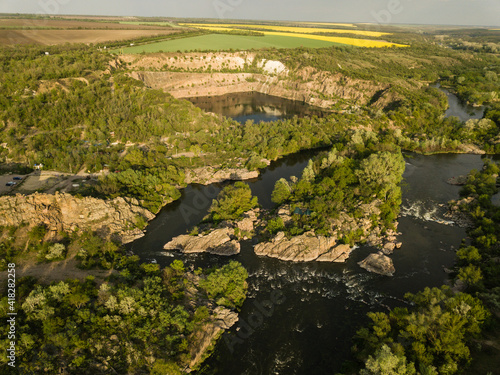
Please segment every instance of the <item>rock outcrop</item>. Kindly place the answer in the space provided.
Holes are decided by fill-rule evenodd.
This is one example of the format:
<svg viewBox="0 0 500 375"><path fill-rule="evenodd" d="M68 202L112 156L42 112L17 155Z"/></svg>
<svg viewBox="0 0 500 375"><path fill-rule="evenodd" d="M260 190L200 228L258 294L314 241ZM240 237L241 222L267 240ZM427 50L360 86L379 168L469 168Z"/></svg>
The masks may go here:
<svg viewBox="0 0 500 375"><path fill-rule="evenodd" d="M393 264L392 259L381 253L372 253L366 258L362 261L358 263L360 266L370 272L388 276L393 276L395 269Z"/></svg>
<svg viewBox="0 0 500 375"><path fill-rule="evenodd" d="M206 235L193 236L189 235L181 235L174 238L171 241L164 245L164 249L169 250L178 250L184 253L197 253L206 252L217 255L229 256L237 254L240 252L240 245L238 241L230 239L234 231L235 230L228 228L221 228L213 231Z"/></svg>
<svg viewBox="0 0 500 375"><path fill-rule="evenodd" d="M448 184L453 185L462 186L466 184L468 179L468 177L463 175L458 175L460 176L455 176L448 179L447 182Z"/></svg>
<svg viewBox="0 0 500 375"><path fill-rule="evenodd" d="M139 206L138 200L132 199L116 198L112 200L104 200L90 197L78 198L66 193L57 193L53 195L36 193L31 195L21 195L0 197L0 226L17 226L22 223L26 223L31 226L40 225L47 225L49 235L55 235L62 230L70 232L76 229L96 231L104 237L114 237L123 243L127 243L143 236L143 231L136 227L137 219L141 217L148 221L155 217L151 212Z"/></svg>
<svg viewBox="0 0 500 375"><path fill-rule="evenodd" d="M350 254L353 249L348 245L344 244L340 244L333 248L333 249L317 258L316 261L323 262L345 262L348 258Z"/></svg>
<svg viewBox="0 0 500 375"><path fill-rule="evenodd" d="M258 215L260 214L260 208L256 208L251 210L244 213L243 215L243 219L234 223L234 224L240 231L248 233L252 232L255 228L256 224L260 222L259 221Z"/></svg>
<svg viewBox="0 0 500 375"><path fill-rule="evenodd" d="M214 341L221 335L223 331L232 327L238 320L238 315L234 312L228 309L219 306L214 310L215 316L214 320L206 324L201 330L197 331L195 340L197 344L192 346L190 350L190 358L188 368L184 371L189 372L203 361Z"/></svg>
<svg viewBox="0 0 500 375"><path fill-rule="evenodd" d="M294 72L297 79L289 79L287 73L276 74L232 73L220 73L216 72L208 73L177 72L169 71L162 72L154 71L134 71L130 73L131 77L144 82L146 86L156 89L161 89L177 98L216 96L230 93L257 92L288 99L301 101L317 107L328 109L335 103L348 101L354 104L370 104L380 108L400 98L390 90L388 85L378 85L366 80L354 79L343 74L320 71L310 67L306 67ZM206 61L200 68L206 67L210 62Z"/></svg>
<svg viewBox="0 0 500 375"><path fill-rule="evenodd" d="M316 236L310 233L307 233L287 239L284 233L280 231L271 242L257 244L254 248L255 253L260 256L266 256L276 258L287 261L302 262L312 261L316 260L320 261L343 262L347 259L352 249L348 246L342 245L335 246L336 242L334 238L330 238L321 236Z"/></svg>
<svg viewBox="0 0 500 375"><path fill-rule="evenodd" d="M241 168L223 169L217 170L212 167L203 167L192 170L188 170L186 173L185 181L187 184L194 183L206 185L222 182L229 180L246 180L259 177L259 171L250 171L245 168Z"/></svg>
<svg viewBox="0 0 500 375"><path fill-rule="evenodd" d="M474 198L472 197L468 197L455 201L449 201L448 211L443 215L452 221L456 225L460 227L473 227L473 221L468 212L464 207L468 207L473 202Z"/></svg>

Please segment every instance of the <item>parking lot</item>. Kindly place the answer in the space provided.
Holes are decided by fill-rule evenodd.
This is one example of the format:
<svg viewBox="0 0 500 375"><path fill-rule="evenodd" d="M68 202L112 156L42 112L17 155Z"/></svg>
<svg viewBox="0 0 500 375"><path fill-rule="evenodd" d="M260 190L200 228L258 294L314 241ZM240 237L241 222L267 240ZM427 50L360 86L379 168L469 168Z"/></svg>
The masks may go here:
<svg viewBox="0 0 500 375"><path fill-rule="evenodd" d="M14 190L22 181L17 181L13 180L13 177L18 176L23 178L24 180L25 176L26 175L13 174L9 174L11 175L0 175L0 194L5 194L10 192ZM16 185L12 186L6 186L6 184L11 181L13 181L17 183Z"/></svg>

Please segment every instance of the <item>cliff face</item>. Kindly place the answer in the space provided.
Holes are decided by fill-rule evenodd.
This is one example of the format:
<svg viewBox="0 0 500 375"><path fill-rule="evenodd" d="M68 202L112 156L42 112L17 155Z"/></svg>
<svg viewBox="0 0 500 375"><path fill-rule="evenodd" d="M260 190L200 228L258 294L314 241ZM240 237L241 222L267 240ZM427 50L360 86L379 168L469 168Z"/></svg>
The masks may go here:
<svg viewBox="0 0 500 375"><path fill-rule="evenodd" d="M295 78L283 75L273 75L246 73L199 73L135 71L131 73L132 78L142 81L149 87L163 90L178 98L219 95L231 93L248 92L253 91L308 103L308 104L328 109L339 100L346 100L354 104L368 104L373 98L377 98L377 104L384 105L384 100L388 86L377 85L372 82L349 78L341 74L333 74L329 72L319 72L311 68L305 68L295 73ZM393 97L386 100L392 101Z"/></svg>
<svg viewBox="0 0 500 375"><path fill-rule="evenodd" d="M97 231L106 236L114 235L123 243L127 243L144 235L142 231L136 227L136 219L141 216L148 221L154 218L154 214L139 206L137 201L132 199L128 201L120 197L107 201L91 197L77 198L69 194L63 194L57 193L53 195L36 193L28 196L21 195L0 197L0 226L17 226L22 223L26 223L31 226L45 224L49 230L49 234L56 235L60 230L71 231L76 229Z"/></svg>

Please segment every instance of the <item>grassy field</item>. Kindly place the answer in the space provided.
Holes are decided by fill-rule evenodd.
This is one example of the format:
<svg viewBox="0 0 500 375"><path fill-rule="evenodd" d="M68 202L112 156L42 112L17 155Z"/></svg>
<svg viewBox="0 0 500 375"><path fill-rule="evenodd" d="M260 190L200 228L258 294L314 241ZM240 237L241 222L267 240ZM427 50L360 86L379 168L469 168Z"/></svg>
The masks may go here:
<svg viewBox="0 0 500 375"><path fill-rule="evenodd" d="M332 46L342 44L330 41L318 40L285 35L248 36L216 34L205 35L155 43L139 46L130 47L112 52L135 53L143 53L141 52L152 53L161 51L168 52L174 52L179 50L184 52L196 50L245 50L255 48L295 48L303 46L315 48Z"/></svg>

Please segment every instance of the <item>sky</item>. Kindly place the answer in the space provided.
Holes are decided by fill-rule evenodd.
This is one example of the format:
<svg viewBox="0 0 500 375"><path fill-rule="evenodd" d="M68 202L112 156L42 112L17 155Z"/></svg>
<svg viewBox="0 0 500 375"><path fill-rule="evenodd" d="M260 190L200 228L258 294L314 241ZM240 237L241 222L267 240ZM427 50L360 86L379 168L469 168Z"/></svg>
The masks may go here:
<svg viewBox="0 0 500 375"><path fill-rule="evenodd" d="M313 21L324 22L361 22L385 24L395 23L414 24L500 26L500 0L0 0L0 13L72 14L92 15L140 16L211 18L230 19Z"/></svg>

